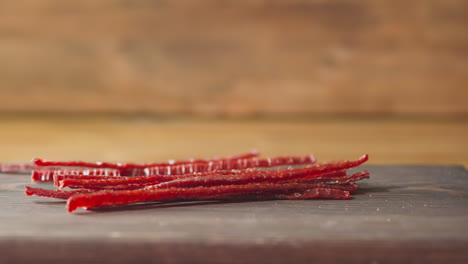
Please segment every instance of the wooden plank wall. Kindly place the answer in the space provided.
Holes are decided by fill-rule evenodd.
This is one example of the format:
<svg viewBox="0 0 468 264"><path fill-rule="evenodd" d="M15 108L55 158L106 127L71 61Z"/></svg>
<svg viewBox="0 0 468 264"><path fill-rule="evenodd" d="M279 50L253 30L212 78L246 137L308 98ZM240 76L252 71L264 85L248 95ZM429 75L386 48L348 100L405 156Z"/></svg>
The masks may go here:
<svg viewBox="0 0 468 264"><path fill-rule="evenodd" d="M356 0L200 0L152 1L104 0L98 1L24 0L20 1L1 1L0 6L0 112L142 112L170 114L220 115L350 113L430 114L465 115L468 111L468 0L394 0L388 1Z"/></svg>

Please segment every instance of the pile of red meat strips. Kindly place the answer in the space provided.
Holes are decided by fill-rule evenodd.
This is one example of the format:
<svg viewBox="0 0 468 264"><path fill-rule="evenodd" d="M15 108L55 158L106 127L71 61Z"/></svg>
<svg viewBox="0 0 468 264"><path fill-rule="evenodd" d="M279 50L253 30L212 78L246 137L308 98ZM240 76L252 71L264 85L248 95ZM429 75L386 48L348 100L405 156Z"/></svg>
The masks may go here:
<svg viewBox="0 0 468 264"><path fill-rule="evenodd" d="M70 162L35 160L31 179L36 182L53 182L58 189L54 190L26 186L26 194L67 200L67 208L70 213L79 208L87 209L145 202L167 202L205 200L268 200L273 199L296 200L319 198L338 199L349 199L358 187L355 182L369 177L369 172L364 170L350 175L346 170L359 166L368 160L367 154L354 161L342 161L317 164L313 155L295 157L291 156L283 157L259 158L259 152L253 151L244 154L227 158L220 158L140 164L128 163L110 163L74 161Z"/></svg>

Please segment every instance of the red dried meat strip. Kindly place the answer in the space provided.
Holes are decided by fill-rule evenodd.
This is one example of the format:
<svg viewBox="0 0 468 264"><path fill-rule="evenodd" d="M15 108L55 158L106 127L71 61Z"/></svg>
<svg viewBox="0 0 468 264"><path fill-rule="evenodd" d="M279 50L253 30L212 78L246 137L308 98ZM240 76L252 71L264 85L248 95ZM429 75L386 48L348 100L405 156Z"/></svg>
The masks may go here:
<svg viewBox="0 0 468 264"><path fill-rule="evenodd" d="M200 159L191 159L183 161L173 161L153 163L121 163L99 162L72 161L48 161L38 158L33 159L34 164L39 167L51 166L64 167L74 167L97 168L103 168L126 169L143 169L153 167L157 167L161 166L163 167L168 166L188 164L207 163L213 161L233 160L242 159L248 159L256 157L260 154L256 150L250 152L227 158Z"/></svg>
<svg viewBox="0 0 468 264"><path fill-rule="evenodd" d="M92 193L92 190L84 189L64 191L62 190L54 190L25 186L26 188L25 194L29 196L35 195L35 196L51 198L62 199L67 199L72 196L76 194L87 193ZM306 184L304 188L310 188L331 189L346 191L350 193L354 193L357 189L358 185L354 183L349 183L340 185L336 185L320 184L314 183L316 184ZM296 196L291 198L297 199L297 197L307 197L307 193L303 192L304 193L298 192L296 190L288 190L283 187L283 190L274 192L273 193L277 199L283 198L288 200L287 196L294 195ZM246 195L239 197L235 197L235 199L256 200L260 199L264 199L268 196L268 192ZM230 199L232 195L228 194L224 195L220 194L217 199ZM294 194L289 194L295 191L296 191Z"/></svg>
<svg viewBox="0 0 468 264"><path fill-rule="evenodd" d="M107 189L112 190L110 189L117 190L128 190L144 188L144 187L158 184L166 181L163 176L151 176L153 180L139 183L130 183L120 182L118 178L117 181L99 180L90 180L74 179L70 179L60 180L57 186L61 189L68 187L68 188L77 189L103 190ZM157 180L158 177L161 179Z"/></svg>
<svg viewBox="0 0 468 264"><path fill-rule="evenodd" d="M105 177L95 176L90 176L82 175L84 176L68 175L58 175L54 176L54 186L62 188L68 187L73 188L86 188L90 186L97 187L116 186L120 185L139 184L154 185L163 182L184 178L189 178L197 176L220 175L227 175L244 173L253 171L257 168L248 168L241 170L225 170L179 175L161 175L139 176L127 177L129 176L109 176Z"/></svg>
<svg viewBox="0 0 468 264"><path fill-rule="evenodd" d="M78 208L84 208L88 209L98 207L102 207L120 205L124 205L141 202L156 201L162 202L180 200L195 200L240 199L246 195L261 195L266 192L269 193L262 197L271 198L281 194L286 190L292 193L301 192L306 192L307 190L316 189L314 196L310 191L307 197L316 198L347 199L351 198L349 192L330 188L313 188L317 185L295 184L253 184L225 186L202 187L190 188L172 188L157 190L152 190L144 189L129 191L103 191L85 194L77 194L70 197L67 202L67 208L70 213Z"/></svg>
<svg viewBox="0 0 468 264"><path fill-rule="evenodd" d="M52 190L40 188L36 188L28 186L26 186L26 189L25 194L29 196L35 195L36 196L52 198L63 199L67 199L73 195L92 192L93 191L87 190L74 190L68 191L56 190Z"/></svg>
<svg viewBox="0 0 468 264"><path fill-rule="evenodd" d="M193 177L164 182L156 185L145 187L149 189L176 188L182 188L204 186L238 185L254 183L275 183L293 181L304 179L312 179L315 177L322 176L327 173L336 172L356 167L360 165L368 160L368 155L365 155L355 161L346 161L327 163L313 166L306 168L271 171L257 171L236 175L229 175L221 177L217 175L212 175L201 177Z"/></svg>
<svg viewBox="0 0 468 264"><path fill-rule="evenodd" d="M316 158L312 155L303 156L295 157L291 156L287 157L261 158L242 159L234 160L228 160L212 161L207 163L185 164L175 166L155 167L151 167L144 170L145 175L180 175L197 173L224 170L234 170L250 168L262 168L289 165L295 165L312 164L316 162Z"/></svg>
<svg viewBox="0 0 468 264"><path fill-rule="evenodd" d="M117 185L135 183L141 183L152 182L153 184L157 184L157 182L163 182L177 179L181 178L185 178L197 176L218 175L226 175L253 171L257 168L249 168L242 170L233 170L215 171L199 173L188 174L178 175L160 175L138 176L109 176L79 175L71 175L67 174L63 175L54 175L54 185L57 187L63 186L61 188L67 187L76 184L90 184L99 186L112 185ZM63 183L64 180L73 180L71 181L67 181Z"/></svg>
<svg viewBox="0 0 468 264"><path fill-rule="evenodd" d="M28 173L31 171L35 168L35 165L31 163L15 163L11 162L13 163L0 163L0 173Z"/></svg>
<svg viewBox="0 0 468 264"><path fill-rule="evenodd" d="M32 182L42 182L53 181L54 177L59 175L82 176L89 176L98 179L105 177L111 177L120 176L120 171L115 169L99 168L94 169L75 169L69 170L65 169L45 170L33 170L31 176Z"/></svg>
<svg viewBox="0 0 468 264"><path fill-rule="evenodd" d="M307 179L300 182L313 183L317 183L336 184L345 184L351 182L353 182L364 179L368 179L370 177L370 173L366 170L349 175L335 175L327 174L315 177L312 179ZM339 174L343 172L338 173Z"/></svg>
<svg viewBox="0 0 468 264"><path fill-rule="evenodd" d="M134 177L118 176L104 176L84 175L54 175L53 178L54 186L59 187L62 180L71 180L88 181L92 182L96 181L99 182L105 180L118 180L124 178L132 178ZM145 177L147 176L143 176L141 177Z"/></svg>
<svg viewBox="0 0 468 264"><path fill-rule="evenodd" d="M166 171L167 175L161 174L146 176L141 176L127 177L120 179L110 178L108 179L103 177L102 182L80 182L80 180L75 177L70 177L62 176L58 185L62 188L68 186L72 188L78 188L72 186L84 185L92 185L95 187L109 185L122 185L124 181L143 183L144 182L151 182L151 184L172 180L178 178L195 176L195 173L207 173L205 174L197 174L196 176L216 175L225 174L242 173L242 170L264 167L287 165L313 164L316 160L314 156L307 155L309 156L297 157L279 157L267 159L238 160L229 165L231 163L223 163L225 167L219 166L211 166L215 163L201 164L196 164L180 165L187 169L180 170L177 165L174 167L168 166ZM95 180L94 176L92 178L83 180ZM149 171L150 174L158 171ZM243 166L247 166L247 168L243 168Z"/></svg>
<svg viewBox="0 0 468 264"><path fill-rule="evenodd" d="M205 164L193 163L174 165L166 173L186 173L178 175L161 175L131 178L127 177L112 177L103 181L99 175L62 175L58 172L54 177L56 183L81 188L87 184L89 189L82 189L70 191L54 190L48 190L26 186L26 194L63 199L68 199L67 206L70 213L80 207L88 208L129 204L138 202L155 201L161 202L191 200L223 200L296 199L328 198L335 199L350 199L350 193L354 193L358 187L355 181L369 177L368 171L363 171L350 175L346 175L346 170L360 165L369 159L366 154L357 160L327 163L303 168L294 168L271 170L246 169L230 170L231 164L240 164L238 168L245 166L277 166L278 163L285 162L298 163L291 157L279 157L277 164L270 159L251 159L245 162L241 160L233 161L221 161L222 167L228 170L200 173L193 173L194 170L202 171L213 168L214 161L210 161ZM110 188L102 191L94 191L93 188ZM136 190L115 190L115 188L122 188L127 189L140 188ZM188 172L182 171L181 167L190 168ZM315 162L315 158L310 157L309 163ZM145 186L149 184L153 184L160 181L164 182L155 185ZM268 160L263 165L259 160ZM87 177L86 181L76 177ZM145 170L149 173L149 167ZM121 168L117 169L122 172ZM253 160L257 160L254 164Z"/></svg>
<svg viewBox="0 0 468 264"><path fill-rule="evenodd" d="M156 166L168 166L172 167L189 166L200 163L214 161L229 161L241 159L250 159L258 156L259 152L255 150L253 151L228 158L214 159L206 159L182 161L177 162L171 161L164 163L141 164L123 163L107 163L97 162L93 163L78 161L62 162L64 161L45 161L41 159L35 159L33 160L39 169L33 171L32 177L32 181L52 181L54 176L59 175L75 175L98 176L108 177L111 176L119 176L126 175L124 176L146 175L145 171L148 167L144 166L151 166L155 164L160 164ZM59 166L60 170L54 169L44 169L50 166ZM69 167L69 169L63 169L63 167Z"/></svg>
<svg viewBox="0 0 468 264"><path fill-rule="evenodd" d="M247 170L226 171L216 172L212 172L203 174L193 175L169 176L159 176L137 177L126 177L97 180L93 180L79 179L79 178L60 180L58 186L59 188L63 188L67 187L75 189L80 189L103 190L107 189L118 190L129 190L138 189L153 185L178 179L183 179L187 178L200 177L212 175L220 178L235 175L241 175L245 173L253 172L249 169ZM327 173L319 177L331 182L335 181L347 175L345 171L340 171L338 172ZM279 173L276 171L265 171L271 173ZM290 171L293 169L280 169L284 171L286 170ZM320 182L317 179L314 183ZM360 176L356 178L364 177L365 176ZM343 184L346 181L342 181Z"/></svg>
<svg viewBox="0 0 468 264"><path fill-rule="evenodd" d="M316 158L312 155L306 155L308 156L294 157L279 157L260 159L255 158L241 159L222 159L203 162L198 162L182 164L158 166L143 168L133 168L135 167L119 168L121 176L126 176L173 175L180 175L198 173L222 170L243 169L248 168L271 167L287 165L295 165L312 164L316 162Z"/></svg>

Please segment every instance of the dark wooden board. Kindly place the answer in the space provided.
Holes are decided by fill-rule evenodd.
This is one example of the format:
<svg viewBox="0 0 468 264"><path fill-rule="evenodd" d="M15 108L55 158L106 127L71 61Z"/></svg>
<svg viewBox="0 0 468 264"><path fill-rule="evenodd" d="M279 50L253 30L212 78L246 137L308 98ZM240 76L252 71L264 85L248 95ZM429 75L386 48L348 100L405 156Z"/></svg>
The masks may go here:
<svg viewBox="0 0 468 264"><path fill-rule="evenodd" d="M298 201L266 201L231 203L208 202L202 203L138 205L121 209L94 211L81 211L71 214L66 212L64 203L36 197L23 196L24 185L29 183L29 177L16 175L0 175L0 263L25 262L66 262L101 263L104 259L116 263L178 263L182 262L197 263L311 263L316 262L341 263L378 263L399 262L442 263L468 263L468 173L462 166L418 166L414 165L396 166L370 165L365 167L371 171L372 178L362 183L360 192L350 201L320 200Z"/></svg>

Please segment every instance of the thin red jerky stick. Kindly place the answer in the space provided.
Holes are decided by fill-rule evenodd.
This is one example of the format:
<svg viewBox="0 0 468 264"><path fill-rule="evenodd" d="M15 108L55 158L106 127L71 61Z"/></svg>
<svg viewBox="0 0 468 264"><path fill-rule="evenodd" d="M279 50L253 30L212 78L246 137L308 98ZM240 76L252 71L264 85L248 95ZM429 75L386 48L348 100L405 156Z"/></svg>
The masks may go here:
<svg viewBox="0 0 468 264"><path fill-rule="evenodd" d="M180 177L187 177L202 176L206 173L199 173L197 174L189 174L177 176L165 176L161 175L145 176L124 177L126 176L115 177L84 176L66 175L58 175L54 177L54 184L56 187L63 188L67 187L72 188L85 188L98 190L99 189L106 189L106 187L118 186L123 185L139 185L143 184L143 186L154 185L163 182L174 180ZM222 172L221 170L220 174L224 173L229 174L233 174L229 171ZM211 175L216 172L210 172L205 175Z"/></svg>
<svg viewBox="0 0 468 264"><path fill-rule="evenodd" d="M247 185L219 186L211 187L181 188L173 188L158 190L152 190L144 189L129 191L103 191L85 194L77 194L70 197L67 202L67 208L69 213L79 208L83 207L88 209L96 207L123 205L141 202L156 201L193 200L203 200L218 199L218 197L226 197L230 195L231 199L237 195L241 197L247 194L258 194L265 191L269 192L276 191L293 190L304 191L310 188L303 184L249 184ZM337 190L334 192L318 192L318 197L328 198L345 199L350 197L349 192ZM340 195L336 194L340 191Z"/></svg>
<svg viewBox="0 0 468 264"><path fill-rule="evenodd" d="M102 189L110 188L114 186L119 186L136 185L145 186L154 185L163 182L174 180L173 176L165 177L167 176L154 176L118 177L107 178L89 177L84 178L79 176L58 176L54 178L54 184L56 187L63 188L67 187L76 189L77 188ZM194 177L195 175L191 176Z"/></svg>
<svg viewBox="0 0 468 264"><path fill-rule="evenodd" d="M178 175L198 173L219 170L224 170L241 169L259 167L270 167L286 165L291 165L312 164L316 162L315 156L309 155L308 156L296 157L280 157L261 159L252 158L244 159L226 159L212 160L204 162L196 162L184 164L167 165L144 168L119 168L122 176L155 175Z"/></svg>
<svg viewBox="0 0 468 264"><path fill-rule="evenodd" d="M239 175L245 173L252 172L252 169L247 169L245 170L223 171L218 171L192 175L169 176L125 177L96 180L91 180L76 178L72 179L68 178L64 180L59 180L58 188L63 188L67 187L75 189L81 189L102 190L106 189L119 190L128 190L139 189L148 186L155 185L160 183L178 179L198 177L213 175L220 178L235 175ZM346 172L341 171L339 172L335 172L329 173L321 177L325 178L328 177L335 180L338 177L346 176ZM290 171L292 169L280 169L286 172L286 170ZM278 173L275 171L265 171L265 172Z"/></svg>
<svg viewBox="0 0 468 264"><path fill-rule="evenodd" d="M120 171L115 169L99 168L95 169L78 169L68 170L64 169L46 170L40 171L42 170L33 170L31 176L32 181L35 182L37 181L42 182L53 181L53 178L58 175L65 175L92 176L98 179L98 177L102 178L103 177L107 177L112 176L110 177L120 176Z"/></svg>
<svg viewBox="0 0 468 264"><path fill-rule="evenodd" d="M368 160L368 156L367 154L355 161L347 161L327 163L306 168L274 171L257 171L244 174L219 177L218 175L212 175L201 177L194 177L170 181L147 187L146 188L151 190L176 187L177 188L182 188L203 186L207 187L211 186L230 185L239 185L255 183L275 183L293 181L303 179L312 179L315 177L322 176L327 173L349 169L360 165Z"/></svg>
<svg viewBox="0 0 468 264"><path fill-rule="evenodd" d="M0 173L28 173L35 168L34 164L30 163L0 163Z"/></svg>
<svg viewBox="0 0 468 264"><path fill-rule="evenodd" d="M251 151L251 152L239 155L232 157L226 158L200 159L196 160L192 159L183 161L173 161L154 163L120 163L98 162L71 161L48 161L38 158L33 159L33 163L37 166L41 167L48 166L71 167L103 168L126 169L143 169L151 167L179 165L186 164L209 163L207 162L213 161L228 160L247 159L255 157L260 154L256 151Z"/></svg>
<svg viewBox="0 0 468 264"><path fill-rule="evenodd" d="M122 185L139 184L154 185L159 183L178 179L195 177L196 176L221 175L228 175L245 173L255 171L256 168L248 168L241 170L223 170L189 174L177 175L161 175L139 176L127 177L129 176L108 176L104 177L96 176L61 175L54 176L54 186L61 188L69 187L72 188L87 188L88 186L101 187L114 186Z"/></svg>
<svg viewBox="0 0 468 264"><path fill-rule="evenodd" d="M81 165L89 165L93 168L100 165L93 174L92 170L89 175L93 175L100 176L98 175L107 176L101 172L113 171L112 175L119 176L125 176L148 175L144 172L147 167L140 167L143 166L151 166L151 164L135 164L107 163L95 162L97 163L80 162L82 161L74 162L49 162L36 159L35 162L40 165L38 168L43 168L59 163L66 164L61 167L71 167ZM259 155L258 151L255 150L247 153L227 158L217 159L219 158L198 160L191 159L187 161L176 162L172 161L165 163L156 163L164 166L177 167L178 170L185 168L185 166L193 166L199 163L207 163L213 161L230 162L239 159L249 159ZM32 175L32 181L51 181L54 174L53 172L38 172ZM88 167L76 167L73 169L68 169L68 174L73 175L77 174L78 176L83 171L90 171ZM106 167L110 164L119 168L112 168ZM166 171L171 172L171 168L166 168Z"/></svg>
<svg viewBox="0 0 468 264"><path fill-rule="evenodd" d="M310 183L316 183L337 184L345 184L350 182L354 182L363 179L367 179L370 177L370 173L365 170L352 174L353 175L333 176L329 177L330 173L322 176L312 178L314 179L309 179L301 181L299 182Z"/></svg>
<svg viewBox="0 0 468 264"><path fill-rule="evenodd" d="M51 190L40 188L36 188L28 186L26 186L26 189L25 194L29 196L36 195L36 196L52 198L63 199L67 199L73 195L78 194L85 193L89 193L92 191L88 190L75 190L69 191L55 190Z"/></svg>
<svg viewBox="0 0 468 264"><path fill-rule="evenodd" d="M149 173L161 172L165 171L167 176L156 175L141 177L135 176L130 178L128 177L122 178L122 182L118 179L102 179L102 182L82 182L78 179L64 179L57 185L61 188L67 187L76 188L82 188L76 186L83 186L83 188L87 188L83 185L93 185L93 187L101 186L120 185L132 182L140 184L144 182L148 185L153 185L162 182L184 177L191 177L195 176L194 173L207 173L204 175L210 175L210 173L213 169L213 175L237 173L237 172L232 169L250 169L260 167L264 167L286 165L295 165L311 163L315 163L315 157L311 156L306 156L302 157L279 157L268 159L260 159L238 160L232 163L226 162L217 164L216 162L211 162L207 164L195 164L181 165L184 169L172 166L167 166L166 169L159 171L159 168L150 168ZM169 177L171 174L180 177ZM225 170L222 172L218 172L218 170ZM247 168L242 168L243 166L247 166ZM238 173L243 173L241 170ZM188 172L190 174L183 174Z"/></svg>
<svg viewBox="0 0 468 264"><path fill-rule="evenodd" d="M296 157L281 157L265 158L261 159L257 158L245 159L211 161L207 163L184 164L175 166L162 166L146 168L144 171L146 175L180 175L221 170L227 170L252 168L273 167L287 165L295 165L312 164L316 162L316 158L312 155Z"/></svg>
<svg viewBox="0 0 468 264"><path fill-rule="evenodd" d="M84 181L82 180L91 181L114 180L118 180L122 178L131 178L133 177L117 176L107 176L79 175L54 175L53 178L54 186L58 187L60 186L60 182L64 180L75 180Z"/></svg>
<svg viewBox="0 0 468 264"><path fill-rule="evenodd" d="M256 158L259 154L256 150L249 153L228 158L198 160L198 161L183 163L183 162L166 165L151 166L144 168L140 168L134 169L132 176L137 176L166 175L180 175L187 174L208 172L218 170L229 170L234 169L238 166L240 168L244 166L251 167L261 167L259 166L248 166L251 164L255 164L254 160L258 160ZM236 164L242 164L240 165L234 165ZM312 158L315 160L315 157Z"/></svg>
<svg viewBox="0 0 468 264"><path fill-rule="evenodd" d="M35 196L51 198L62 199L67 199L73 195L77 194L86 193L90 193L94 191L81 189L81 190L64 191L62 190L52 190L40 188L36 188L28 186L25 186L26 189L25 194L29 196L35 195ZM310 188L319 188L323 190L335 189L352 193L356 191L358 187L357 184L351 183L346 184L342 185L334 186L336 185L318 184L308 184L304 185L303 189ZM275 193L269 193L274 194L276 199L289 199L288 196L292 194L284 194L293 191L283 189L279 191L277 189ZM253 200L264 199L267 197L267 193L259 193L261 194L250 195L246 195L241 198L247 200ZM305 197L308 195L305 193L301 193L296 190L292 190L297 192L293 195L296 195L290 199L298 199L297 198L298 196ZM221 199L231 199L231 195L222 195L220 194L218 198ZM238 197L234 197L234 199L241 199Z"/></svg>
<svg viewBox="0 0 468 264"><path fill-rule="evenodd" d="M197 176L218 175L227 175L245 172L255 171L255 167L242 170L235 170L215 171L199 173L188 174L180 175L161 175L139 176L101 176L79 175L54 175L54 185L57 187L63 186L60 188L68 187L68 185L81 184L87 184L106 185L109 181L109 185L119 185L128 183L151 182L156 182L153 184L157 184L159 182L163 182L177 179ZM63 183L61 182L65 180L74 180Z"/></svg>

